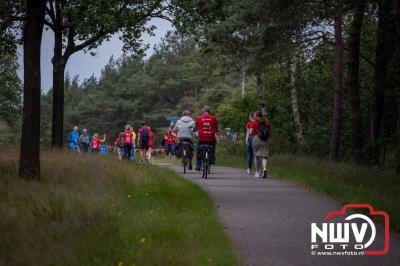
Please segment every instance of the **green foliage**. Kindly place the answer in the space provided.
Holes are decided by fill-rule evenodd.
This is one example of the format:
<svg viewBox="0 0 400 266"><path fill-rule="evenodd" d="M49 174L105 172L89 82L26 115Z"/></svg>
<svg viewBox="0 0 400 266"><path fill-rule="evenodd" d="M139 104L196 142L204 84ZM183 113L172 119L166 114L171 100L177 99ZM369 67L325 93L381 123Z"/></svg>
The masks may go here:
<svg viewBox="0 0 400 266"><path fill-rule="evenodd" d="M18 116L21 108L21 84L17 74L18 65L16 59L15 53L8 51L9 52L0 53L0 120L4 121L9 125L15 125ZM0 52L4 47L0 47Z"/></svg>

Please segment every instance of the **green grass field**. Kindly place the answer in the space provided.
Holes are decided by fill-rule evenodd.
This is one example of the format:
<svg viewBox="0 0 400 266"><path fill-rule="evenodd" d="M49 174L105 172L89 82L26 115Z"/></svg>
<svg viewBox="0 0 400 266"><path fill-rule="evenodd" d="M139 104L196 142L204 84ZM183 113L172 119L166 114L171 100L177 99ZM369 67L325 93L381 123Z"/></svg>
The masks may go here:
<svg viewBox="0 0 400 266"><path fill-rule="evenodd" d="M270 158L269 165L269 175L294 181L306 186L314 188L335 198L343 204L348 203L370 203L375 209L384 210L390 215L390 225L393 230L400 232L400 187L392 183L392 177L394 174L392 170L383 170L376 167L358 166L348 163L336 163L316 158L297 155L279 154L275 154ZM247 169L247 162L245 158L226 151L226 147L220 146L220 150L218 154L217 163L221 165Z"/></svg>
<svg viewBox="0 0 400 266"><path fill-rule="evenodd" d="M25 182L17 177L17 154L12 152L0 152L0 265L174 265L238 265L239 261L218 219L212 202L199 187L167 170L152 166L144 166L132 163L120 162L113 157L105 156L79 156L69 153L43 153L42 158L42 181Z"/></svg>

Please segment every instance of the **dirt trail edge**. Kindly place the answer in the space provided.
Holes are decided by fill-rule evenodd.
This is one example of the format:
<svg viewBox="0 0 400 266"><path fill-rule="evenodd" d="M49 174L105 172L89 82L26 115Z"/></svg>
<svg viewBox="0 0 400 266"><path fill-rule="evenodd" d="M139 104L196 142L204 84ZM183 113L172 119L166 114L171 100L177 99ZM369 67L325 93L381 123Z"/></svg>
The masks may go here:
<svg viewBox="0 0 400 266"><path fill-rule="evenodd" d="M217 206L219 216L241 257L242 261L245 265L325 265L400 265L400 240L398 235L391 234L390 252L386 255L380 256L323 256L311 255L311 222L321 223L327 213L341 208L339 203L317 192L288 181L275 178L259 179L246 175L244 170L225 167L212 167L212 173L207 180L202 179L200 173L194 171L184 174L182 167L174 165L166 166L175 171L180 175L201 186L210 196ZM382 228L378 228L377 241L382 242Z"/></svg>

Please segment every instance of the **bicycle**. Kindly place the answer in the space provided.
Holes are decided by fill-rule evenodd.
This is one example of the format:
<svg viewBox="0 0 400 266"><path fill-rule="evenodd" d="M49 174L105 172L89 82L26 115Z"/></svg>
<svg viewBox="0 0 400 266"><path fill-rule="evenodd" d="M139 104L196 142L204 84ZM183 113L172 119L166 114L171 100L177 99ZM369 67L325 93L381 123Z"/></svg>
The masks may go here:
<svg viewBox="0 0 400 266"><path fill-rule="evenodd" d="M210 175L211 171L211 157L213 146L204 144L202 146L201 144L203 158L202 161L202 178L207 179L209 173Z"/></svg>
<svg viewBox="0 0 400 266"><path fill-rule="evenodd" d="M184 170L184 174L186 174L186 170L188 166L190 163L189 152L190 154L191 143L187 141L183 141L181 144L182 154L182 165Z"/></svg>

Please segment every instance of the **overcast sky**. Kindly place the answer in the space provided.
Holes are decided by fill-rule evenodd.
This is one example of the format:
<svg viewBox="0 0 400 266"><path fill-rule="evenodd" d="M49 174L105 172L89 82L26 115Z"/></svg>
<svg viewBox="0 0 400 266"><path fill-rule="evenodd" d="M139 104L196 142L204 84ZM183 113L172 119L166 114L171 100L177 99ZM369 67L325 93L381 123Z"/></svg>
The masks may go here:
<svg viewBox="0 0 400 266"><path fill-rule="evenodd" d="M89 77L93 74L98 78L102 69L107 63L111 55L113 55L115 59L122 55L122 43L117 36L113 36L111 40L103 43L100 47L97 48L97 56L92 56L88 53L84 54L83 50L72 55L67 63L66 70L71 76L79 75L81 82L85 78ZM51 61L53 50L53 42L54 40L52 31L48 31L44 30L43 34L41 54L41 62L42 92L46 92L52 87L52 68ZM146 53L149 57L153 51L153 46L159 43L168 31L172 29L170 23L164 20L158 19L151 20L151 24L156 25L155 36L144 35L143 37L144 43L150 44L150 47ZM19 56L20 68L19 75L22 81L23 72L22 65L22 49L20 46L19 50L20 58Z"/></svg>

